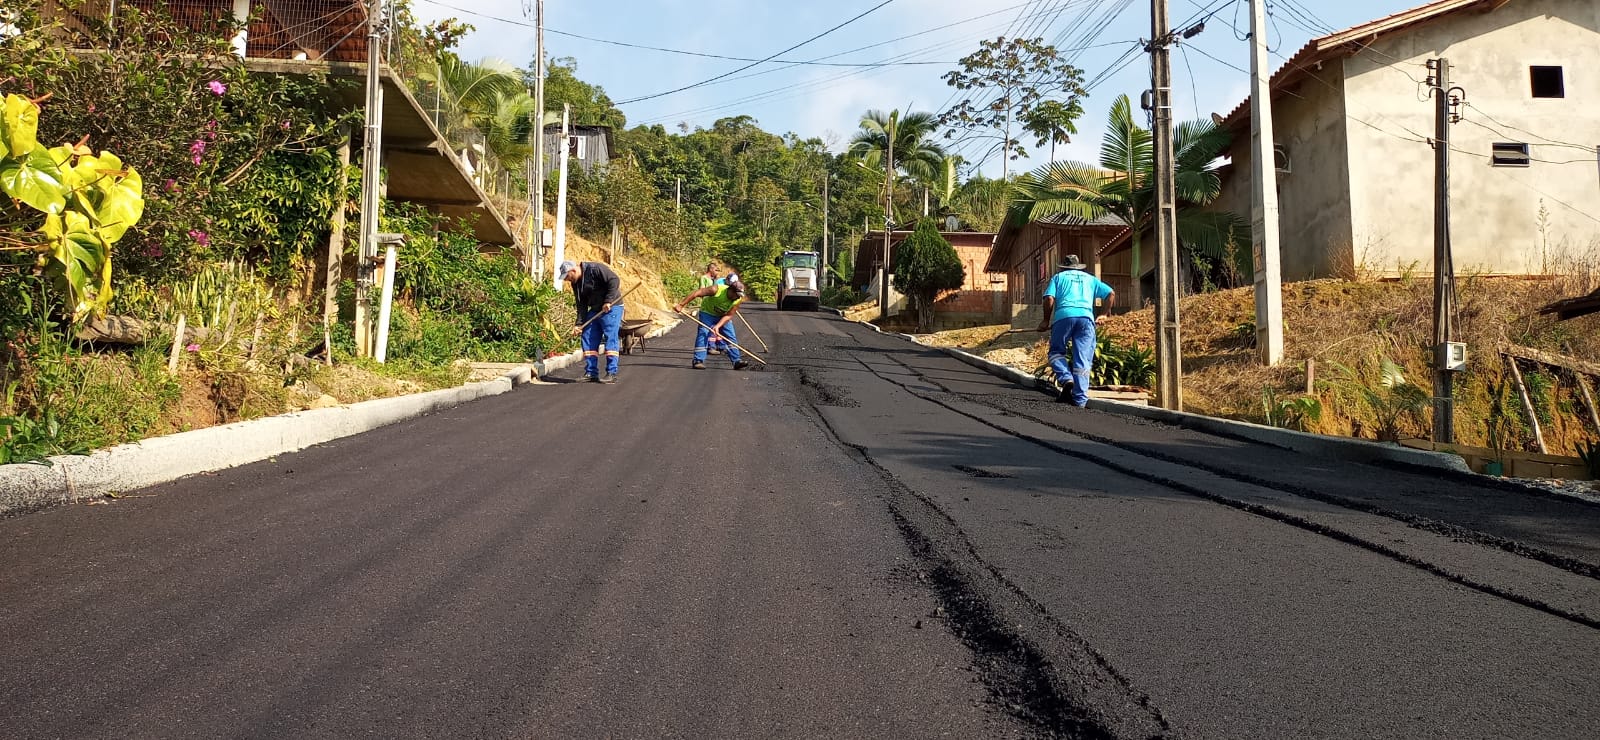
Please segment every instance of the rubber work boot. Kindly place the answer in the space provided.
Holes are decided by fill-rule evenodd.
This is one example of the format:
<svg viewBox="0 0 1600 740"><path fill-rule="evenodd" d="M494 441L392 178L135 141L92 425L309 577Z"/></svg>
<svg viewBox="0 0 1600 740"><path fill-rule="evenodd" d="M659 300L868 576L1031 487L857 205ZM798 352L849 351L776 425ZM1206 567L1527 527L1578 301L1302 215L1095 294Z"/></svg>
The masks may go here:
<svg viewBox="0 0 1600 740"><path fill-rule="evenodd" d="M591 375L585 374L585 381L587 382L596 383L600 382L600 378L596 375Z"/></svg>
<svg viewBox="0 0 1600 740"><path fill-rule="evenodd" d="M1071 399L1071 390L1073 385L1071 381L1064 382L1056 381L1056 401L1060 403L1070 403Z"/></svg>
<svg viewBox="0 0 1600 740"><path fill-rule="evenodd" d="M618 382L617 375L613 374L607 376L599 381L600 383L605 384L614 384Z"/></svg>
<svg viewBox="0 0 1600 740"><path fill-rule="evenodd" d="M746 361L740 360L742 361L735 362L732 366L734 370L743 370L749 367L750 363Z"/></svg>
<svg viewBox="0 0 1600 740"><path fill-rule="evenodd" d="M705 369L705 362L697 360L692 362L691 366L693 369L700 370Z"/></svg>

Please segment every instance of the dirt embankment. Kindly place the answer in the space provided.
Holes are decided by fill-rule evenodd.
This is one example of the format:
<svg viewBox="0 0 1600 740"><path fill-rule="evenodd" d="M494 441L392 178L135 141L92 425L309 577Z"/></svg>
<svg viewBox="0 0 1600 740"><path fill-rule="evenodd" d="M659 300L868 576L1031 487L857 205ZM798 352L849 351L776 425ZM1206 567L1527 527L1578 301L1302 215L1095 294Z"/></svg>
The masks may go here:
<svg viewBox="0 0 1600 740"><path fill-rule="evenodd" d="M1284 285L1285 361L1277 367L1265 367L1256 360L1253 290L1244 288L1184 297L1181 305L1185 408L1200 413L1265 423L1269 404L1282 400L1312 395L1322 406L1320 418L1307 422L1309 432L1372 437L1377 424L1372 408L1361 400L1358 385L1378 389L1378 367L1384 358L1400 364L1407 380L1431 393L1432 283L1425 279L1387 281L1323 280ZM1488 430L1495 393L1500 391L1511 432L1504 449L1532 449L1531 426L1510 383L1510 373L1497 348L1508 343L1567 355L1590 362L1600 361L1600 315L1558 323L1536 309L1558 298L1587 290L1559 279L1468 277L1458 280L1457 338L1469 344L1469 367L1456 380L1457 437L1462 444L1489 447ZM1524 365L1523 370L1550 453L1570 455L1595 436L1587 424L1581 393L1570 379ZM986 357L1030 372L1043 363L1047 343L1040 334L1005 334L1002 326L940 333L932 342L970 348ZM1154 348L1153 308L1109 317L1100 329L1118 341ZM1402 437L1426 437L1430 430L1427 413L1402 418ZM1307 361L1315 365L1313 390L1307 394Z"/></svg>

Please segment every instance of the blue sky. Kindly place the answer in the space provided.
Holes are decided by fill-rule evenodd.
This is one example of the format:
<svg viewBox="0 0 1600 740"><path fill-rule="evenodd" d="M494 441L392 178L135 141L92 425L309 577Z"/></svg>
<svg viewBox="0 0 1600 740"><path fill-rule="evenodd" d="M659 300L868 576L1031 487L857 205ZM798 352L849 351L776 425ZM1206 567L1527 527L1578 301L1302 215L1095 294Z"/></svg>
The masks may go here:
<svg viewBox="0 0 1600 740"><path fill-rule="evenodd" d="M938 110L951 100L952 91L940 77L983 39L1024 30L1066 49L1081 46L1073 61L1090 77L1112 70L1090 93L1075 141L1057 150L1057 158L1094 160L1107 109L1119 93L1135 97L1148 86L1148 64L1143 54L1116 72L1112 65L1150 31L1149 0L895 0L845 27L781 56L787 60L811 60L835 55L829 62L881 62L887 60L929 63L867 68L762 64L717 83L620 106L632 124L703 127L722 117L748 113L769 131L820 137L837 149L847 141L863 111L870 108ZM545 0L547 29L630 43L752 59L766 58L871 8L883 0ZM1173 56L1174 103L1180 120L1230 111L1248 92L1248 76L1226 63L1248 70L1248 5L1242 0L1169 0L1174 27L1211 10L1204 32L1182 44ZM614 46L546 32L546 44L551 57L573 56L583 80L602 85L616 102L654 95L736 70L749 63ZM526 67L533 57L534 30L523 14L524 0L412 0L419 19L458 17L477 26L459 50L467 59L493 57ZM1272 3L1271 44L1274 68L1306 42L1323 23L1338 30L1421 4L1420 0L1278 0ZM1000 173L998 154L982 166L990 176ZM974 160L985 153L978 145L962 153ZM1097 34L1090 28L1098 18L1108 21Z"/></svg>

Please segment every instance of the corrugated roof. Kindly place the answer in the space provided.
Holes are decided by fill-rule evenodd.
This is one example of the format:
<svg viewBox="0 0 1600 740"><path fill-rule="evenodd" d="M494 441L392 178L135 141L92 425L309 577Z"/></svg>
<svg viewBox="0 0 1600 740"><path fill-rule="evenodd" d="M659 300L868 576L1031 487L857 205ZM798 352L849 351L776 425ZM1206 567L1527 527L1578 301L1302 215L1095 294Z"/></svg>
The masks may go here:
<svg viewBox="0 0 1600 740"><path fill-rule="evenodd" d="M1410 28L1418 24L1436 19L1451 13L1472 9L1487 13L1504 6L1513 0L1440 0L1399 12L1325 36L1311 40L1286 61L1270 78L1271 89L1275 92L1286 86L1309 67L1327 60L1352 56L1364 50L1381 36ZM1222 119L1222 126L1229 128L1237 127L1248 117L1251 99L1247 97Z"/></svg>

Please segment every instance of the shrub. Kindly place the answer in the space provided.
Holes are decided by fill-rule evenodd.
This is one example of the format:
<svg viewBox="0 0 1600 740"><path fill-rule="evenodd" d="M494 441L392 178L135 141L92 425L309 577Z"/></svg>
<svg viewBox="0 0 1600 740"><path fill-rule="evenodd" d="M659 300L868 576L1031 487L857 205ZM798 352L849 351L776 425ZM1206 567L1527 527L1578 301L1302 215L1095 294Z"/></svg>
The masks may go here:
<svg viewBox="0 0 1600 740"><path fill-rule="evenodd" d="M894 287L910 298L917 317L917 331L923 333L931 331L934 317L934 302L940 292L960 288L965 279L965 270L954 248L939 233L933 219L922 219L911 236L904 240L893 252Z"/></svg>

